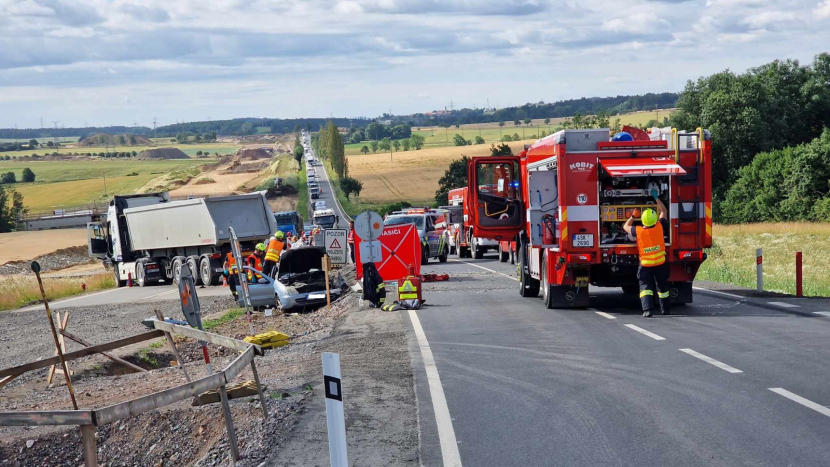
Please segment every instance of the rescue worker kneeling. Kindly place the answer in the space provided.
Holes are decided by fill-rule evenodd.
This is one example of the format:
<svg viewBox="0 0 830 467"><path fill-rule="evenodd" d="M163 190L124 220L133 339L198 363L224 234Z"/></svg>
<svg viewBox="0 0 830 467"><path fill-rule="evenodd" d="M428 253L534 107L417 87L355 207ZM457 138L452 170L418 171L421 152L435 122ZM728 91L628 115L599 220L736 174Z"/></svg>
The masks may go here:
<svg viewBox="0 0 830 467"><path fill-rule="evenodd" d="M260 243L256 245L254 253L248 256L247 260L248 266L257 270L258 271L262 271L262 260L265 254L266 248L265 243ZM263 279L262 275L254 271L248 270L247 275L248 282L251 283L268 282Z"/></svg>
<svg viewBox="0 0 830 467"><path fill-rule="evenodd" d="M653 209L645 209L641 216L643 227L633 227L634 219L638 214L636 210L623 227L626 232L636 240L640 263L637 275L639 283L639 294L643 310L643 317L650 317L655 306L655 289L662 314L669 314L670 303L669 280L669 266L666 260L666 254L664 234L669 228L666 206L658 199L656 190L652 190L651 194L657 202L660 212L659 216Z"/></svg>

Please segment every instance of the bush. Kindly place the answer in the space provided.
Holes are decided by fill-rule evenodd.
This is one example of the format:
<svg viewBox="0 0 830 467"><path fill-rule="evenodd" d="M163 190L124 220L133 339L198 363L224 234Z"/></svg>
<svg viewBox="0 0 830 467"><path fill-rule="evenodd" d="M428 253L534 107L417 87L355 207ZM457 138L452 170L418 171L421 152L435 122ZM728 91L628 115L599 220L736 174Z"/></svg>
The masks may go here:
<svg viewBox="0 0 830 467"><path fill-rule="evenodd" d="M33 171L29 168L28 167L23 169L22 174L22 181L25 183L30 183L35 181L36 176Z"/></svg>
<svg viewBox="0 0 830 467"><path fill-rule="evenodd" d="M14 172L7 172L1 175L0 176L0 183L5 184L11 184L16 183L16 176Z"/></svg>
<svg viewBox="0 0 830 467"><path fill-rule="evenodd" d="M140 175L136 172L131 172L126 175L128 177L137 176Z"/></svg>
<svg viewBox="0 0 830 467"><path fill-rule="evenodd" d="M454 145L457 146L464 146L468 145L468 142L461 135L457 134L455 134L453 138Z"/></svg>
<svg viewBox="0 0 830 467"><path fill-rule="evenodd" d="M475 144L477 145L486 143L482 136L476 136L475 139Z"/></svg>
<svg viewBox="0 0 830 467"><path fill-rule="evenodd" d="M350 193L355 193L357 197L362 190L363 186L362 182L356 179L349 177L345 177L340 180L340 187L348 200L350 195Z"/></svg>
<svg viewBox="0 0 830 467"><path fill-rule="evenodd" d="M513 141L520 141L521 139L520 135L518 133L514 133L513 137Z"/></svg>

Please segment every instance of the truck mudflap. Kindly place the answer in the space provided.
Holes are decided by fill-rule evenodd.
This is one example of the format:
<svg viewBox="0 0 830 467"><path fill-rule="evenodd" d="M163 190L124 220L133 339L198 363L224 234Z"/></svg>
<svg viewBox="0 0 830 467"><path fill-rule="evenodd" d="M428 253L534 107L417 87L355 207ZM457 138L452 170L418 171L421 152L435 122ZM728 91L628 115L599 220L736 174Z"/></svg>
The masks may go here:
<svg viewBox="0 0 830 467"><path fill-rule="evenodd" d="M687 304L693 302L692 282L670 282L670 288L669 290L672 304Z"/></svg>
<svg viewBox="0 0 830 467"><path fill-rule="evenodd" d="M588 285L579 287L575 286L561 286L551 285L549 291L550 296L551 308L583 308L589 306L589 289Z"/></svg>

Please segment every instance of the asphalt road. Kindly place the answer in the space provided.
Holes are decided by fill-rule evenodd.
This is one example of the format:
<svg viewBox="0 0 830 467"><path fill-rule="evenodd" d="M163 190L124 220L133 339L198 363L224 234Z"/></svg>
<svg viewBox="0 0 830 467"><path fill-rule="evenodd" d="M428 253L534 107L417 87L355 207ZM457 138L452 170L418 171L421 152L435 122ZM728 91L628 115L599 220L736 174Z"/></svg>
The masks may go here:
<svg viewBox="0 0 830 467"><path fill-rule="evenodd" d="M343 210L336 198L333 187L326 170L323 165L315 165L316 176L319 180L319 185L322 189L318 199L313 200L309 198L309 208L313 210L313 203L317 201L324 201L327 208L334 210L336 215L339 216L340 221L338 225L339 228L347 228L350 218ZM313 148L309 151L316 157Z"/></svg>
<svg viewBox="0 0 830 467"><path fill-rule="evenodd" d="M489 255L483 260L465 260L425 266L424 272L449 272L452 281L424 285L427 306L416 312L402 312L409 339L419 405L422 465L514 466L696 466L700 465L809 466L830 465L830 365L830 317L815 313L830 311L820 300L746 298L696 290L693 305L675 307L672 315L643 319L637 298L624 295L619 289L591 288L591 310L545 310L541 300L519 297L514 267Z"/></svg>

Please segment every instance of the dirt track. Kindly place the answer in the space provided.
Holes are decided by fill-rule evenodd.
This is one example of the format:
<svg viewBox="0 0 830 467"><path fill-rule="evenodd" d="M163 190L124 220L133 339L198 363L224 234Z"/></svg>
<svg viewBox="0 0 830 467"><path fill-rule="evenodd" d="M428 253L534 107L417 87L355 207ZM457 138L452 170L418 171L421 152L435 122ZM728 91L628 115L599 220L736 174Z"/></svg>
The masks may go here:
<svg viewBox="0 0 830 467"><path fill-rule="evenodd" d="M87 241L86 229L60 229L58 230L29 231L6 233L0 234L0 265L13 261L29 260L67 247L86 245Z"/></svg>

